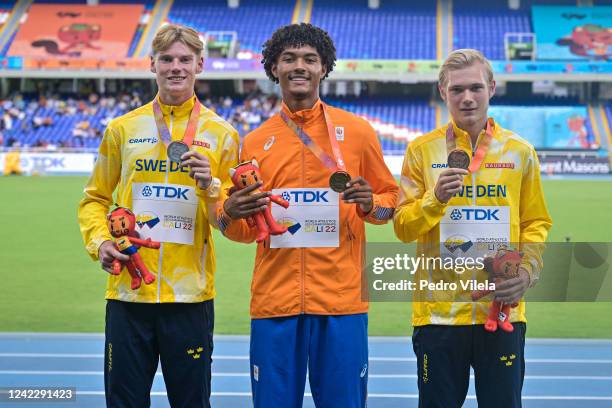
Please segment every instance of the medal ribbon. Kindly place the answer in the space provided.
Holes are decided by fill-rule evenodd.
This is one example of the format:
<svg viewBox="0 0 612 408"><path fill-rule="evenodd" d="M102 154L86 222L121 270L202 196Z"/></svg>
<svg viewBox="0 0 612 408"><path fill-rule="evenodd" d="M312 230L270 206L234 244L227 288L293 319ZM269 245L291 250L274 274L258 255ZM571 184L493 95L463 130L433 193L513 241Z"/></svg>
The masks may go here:
<svg viewBox="0 0 612 408"><path fill-rule="evenodd" d="M491 118L488 118L486 126L485 135L480 142L476 151L473 155L468 169L472 174L479 169L488 150L493 137L493 122ZM452 122L449 122L446 133L446 141L447 151L448 155L452 151L456 149L456 137L453 130L453 126Z"/></svg>
<svg viewBox="0 0 612 408"><path fill-rule="evenodd" d="M280 116L286 124L300 140L325 166L333 171L340 170L346 172L346 168L339 145L335 137L335 133L326 105L321 101L321 107L323 111L328 135L334 156L335 156L335 160L331 157L319 146L315 143L311 137L290 118L288 116L282 109L280 112Z"/></svg>
<svg viewBox="0 0 612 408"><path fill-rule="evenodd" d="M195 100L194 106L191 112L182 140L182 142L191 148L195 134L201 106L197 96L194 96ZM157 129L162 141L166 147L172 142L172 136L164 120L162 111L158 100L159 96L154 99L153 104L154 115Z"/></svg>

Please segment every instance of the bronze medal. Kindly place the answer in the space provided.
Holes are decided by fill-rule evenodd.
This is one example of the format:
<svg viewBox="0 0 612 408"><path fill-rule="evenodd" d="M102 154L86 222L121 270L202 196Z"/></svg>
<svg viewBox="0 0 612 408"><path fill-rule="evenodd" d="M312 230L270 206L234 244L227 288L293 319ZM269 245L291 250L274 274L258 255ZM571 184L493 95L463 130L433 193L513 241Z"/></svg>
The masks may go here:
<svg viewBox="0 0 612 408"><path fill-rule="evenodd" d="M189 147L184 143L180 141L172 141L167 147L167 155L170 161L178 163L182 162L181 161L181 156L185 153L189 151Z"/></svg>
<svg viewBox="0 0 612 408"><path fill-rule="evenodd" d="M459 168L467 170L470 164L470 158L468 154L464 150L460 149L454 149L449 153L448 158L448 168Z"/></svg>
<svg viewBox="0 0 612 408"><path fill-rule="evenodd" d="M336 171L331 175L329 180L330 188L334 191L338 193L344 192L347 188L346 184L351 180L351 176L347 172L343 171Z"/></svg>

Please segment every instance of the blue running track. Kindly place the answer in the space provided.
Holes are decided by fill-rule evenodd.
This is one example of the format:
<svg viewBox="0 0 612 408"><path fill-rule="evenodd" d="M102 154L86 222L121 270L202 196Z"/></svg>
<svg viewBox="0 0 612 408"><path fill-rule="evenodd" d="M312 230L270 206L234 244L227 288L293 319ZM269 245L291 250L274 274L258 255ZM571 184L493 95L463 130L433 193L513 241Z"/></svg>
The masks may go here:
<svg viewBox="0 0 612 408"><path fill-rule="evenodd" d="M103 366L103 336L98 334L0 333L0 387L76 387L77 402L25 404L28 406L75 407L104 407ZM526 349L527 366L523 397L525 407L559 408L580 407L599 408L612 407L612 340L528 339ZM416 365L409 338L370 338L369 408L417 407L417 394ZM247 336L216 336L213 360L213 380L212 401L215 408L250 407L250 387L248 353L249 343ZM152 407L169 407L161 372L157 372L152 391ZM465 407L477 407L472 379ZM304 407L314 407L307 384ZM5 407L25 407L23 403L1 405Z"/></svg>

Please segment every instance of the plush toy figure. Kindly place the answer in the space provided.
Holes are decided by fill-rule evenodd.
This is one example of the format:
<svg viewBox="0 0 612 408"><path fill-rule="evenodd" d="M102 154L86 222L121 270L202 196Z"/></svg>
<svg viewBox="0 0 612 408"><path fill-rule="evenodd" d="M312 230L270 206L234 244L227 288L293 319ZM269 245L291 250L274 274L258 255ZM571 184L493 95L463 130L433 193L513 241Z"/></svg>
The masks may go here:
<svg viewBox="0 0 612 408"><path fill-rule="evenodd" d="M489 279L496 284L508 279L513 278L518 276L523 253L518 251L505 248L501 248L493 257L486 257L484 260L485 269L489 275ZM503 330L507 332L512 332L514 328L509 319L510 309L517 306L517 303L511 304L504 304L503 302L493 301L490 307L488 317L484 327L488 332L495 332L499 326ZM488 290L474 291L471 296L474 301L480 299L493 291Z"/></svg>
<svg viewBox="0 0 612 408"><path fill-rule="evenodd" d="M115 259L113 262L113 275L119 275L124 265L132 278L131 287L134 290L140 287L143 278L146 285L155 282L155 276L149 272L138 252L137 246L142 246L156 249L160 249L160 243L152 241L151 239L144 240L139 238L138 234L135 230L135 216L129 209L122 207L117 207L107 215L107 219L108 227L119 251L124 254L130 256L129 260L123 263Z"/></svg>
<svg viewBox="0 0 612 408"><path fill-rule="evenodd" d="M271 211L271 203L273 202L285 208L289 208L289 203L278 195L270 195L270 201L265 209L247 218L249 226L257 228L258 233L255 241L259 243L263 241L271 235L281 235L287 231L287 227L278 224L272 216ZM230 169L230 176L235 187L231 189L234 191L240 190L256 183L261 180L261 177L257 161L254 159L249 162L240 163L235 167ZM251 193L251 195L263 192L259 188Z"/></svg>

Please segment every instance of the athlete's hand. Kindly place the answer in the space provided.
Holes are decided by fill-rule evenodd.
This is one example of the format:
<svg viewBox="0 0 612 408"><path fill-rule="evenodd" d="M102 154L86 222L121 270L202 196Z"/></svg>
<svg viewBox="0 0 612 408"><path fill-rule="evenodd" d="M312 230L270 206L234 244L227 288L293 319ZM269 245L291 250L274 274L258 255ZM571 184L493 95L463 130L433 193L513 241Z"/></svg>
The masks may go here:
<svg viewBox="0 0 612 408"><path fill-rule="evenodd" d="M271 192L263 192L255 194L249 194L251 193L259 188L264 184L259 180L257 183L235 192L224 202L223 207L225 213L232 219L236 219L245 218L258 212L265 210L270 200L269 197Z"/></svg>
<svg viewBox="0 0 612 408"><path fill-rule="evenodd" d="M446 203L458 192L459 192L463 183L463 177L468 175L468 171L460 168L450 168L440 173L438 180L434 189L434 193L437 199L442 203Z"/></svg>
<svg viewBox="0 0 612 408"><path fill-rule="evenodd" d="M495 300L508 304L517 303L523 296L529 287L530 279L528 272L523 268L519 268L519 276L505 280L496 285L495 294Z"/></svg>
<svg viewBox="0 0 612 408"><path fill-rule="evenodd" d="M368 182L360 176L355 178L354 178L347 183L347 189L342 194L342 198L345 202L358 204L362 212L366 214L372 210L373 206L373 194L372 189Z"/></svg>
<svg viewBox="0 0 612 408"><path fill-rule="evenodd" d="M195 180L197 186L201 189L206 190L210 185L212 178L209 159L206 156L196 151L191 150L191 151L184 153L181 157L181 167L189 167L189 176Z"/></svg>
<svg viewBox="0 0 612 408"><path fill-rule="evenodd" d="M99 248L98 253L99 260L101 264L103 270L107 272L112 274L113 269L112 262L116 259L122 262L126 262L130 259L129 256L122 253L117 249L114 242L110 240L107 240L102 243Z"/></svg>

